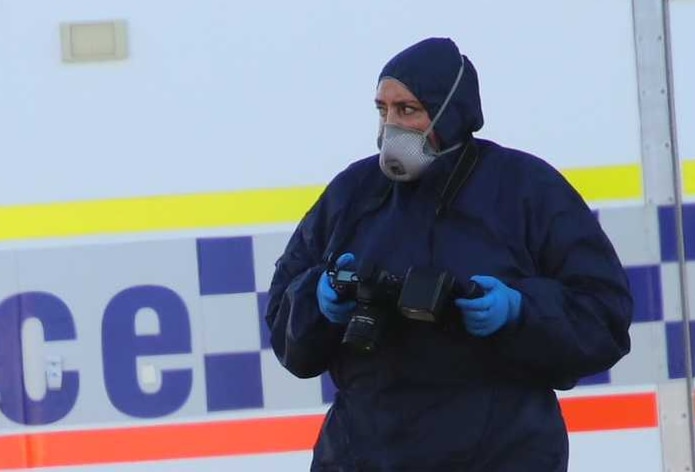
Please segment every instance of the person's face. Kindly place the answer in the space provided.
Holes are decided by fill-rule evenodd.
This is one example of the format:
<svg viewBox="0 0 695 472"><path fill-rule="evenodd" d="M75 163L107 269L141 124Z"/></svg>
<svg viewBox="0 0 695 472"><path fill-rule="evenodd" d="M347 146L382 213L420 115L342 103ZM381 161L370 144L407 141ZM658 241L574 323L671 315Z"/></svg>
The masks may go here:
<svg viewBox="0 0 695 472"><path fill-rule="evenodd" d="M392 124L418 131L425 131L432 122L427 111L420 101L402 84L398 81L393 79L383 79L378 85L375 100L376 107L379 113L379 133L384 124ZM429 134L428 139L433 146L437 149L437 140L433 132Z"/></svg>

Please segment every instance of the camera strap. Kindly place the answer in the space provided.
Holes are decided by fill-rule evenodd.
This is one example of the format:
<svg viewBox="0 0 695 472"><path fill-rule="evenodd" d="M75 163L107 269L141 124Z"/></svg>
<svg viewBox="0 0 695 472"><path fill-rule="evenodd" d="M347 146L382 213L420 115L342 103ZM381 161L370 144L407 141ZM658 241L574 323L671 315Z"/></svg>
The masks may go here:
<svg viewBox="0 0 695 472"><path fill-rule="evenodd" d="M464 150L458 159L453 170L446 183L440 195L439 204L436 211L436 215L439 216L447 211L460 189L470 176L478 160L479 156L478 150L473 137L471 137L466 145Z"/></svg>

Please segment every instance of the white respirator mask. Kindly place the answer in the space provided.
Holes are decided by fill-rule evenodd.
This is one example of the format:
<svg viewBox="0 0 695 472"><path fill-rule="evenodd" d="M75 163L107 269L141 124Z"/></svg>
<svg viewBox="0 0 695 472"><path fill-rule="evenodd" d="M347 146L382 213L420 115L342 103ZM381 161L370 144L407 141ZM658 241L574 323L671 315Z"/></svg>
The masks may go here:
<svg viewBox="0 0 695 472"><path fill-rule="evenodd" d="M459 143L439 152L435 151L429 141L428 137L451 99L461 79L465 67L462 63L455 81L449 93L435 117L425 131L414 130L393 124L385 124L381 127L377 142L378 147L380 151L379 162L382 172L390 179L396 181L415 181L438 156L445 154L461 147L464 143Z"/></svg>

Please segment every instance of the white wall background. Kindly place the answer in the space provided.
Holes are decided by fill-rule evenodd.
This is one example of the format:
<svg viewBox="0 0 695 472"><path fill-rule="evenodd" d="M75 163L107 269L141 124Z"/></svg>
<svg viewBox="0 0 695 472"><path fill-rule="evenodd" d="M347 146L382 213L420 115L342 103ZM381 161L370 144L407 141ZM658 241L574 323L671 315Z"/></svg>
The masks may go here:
<svg viewBox="0 0 695 472"><path fill-rule="evenodd" d="M673 59L674 90L679 152L681 159L695 159L695 28L695 2L691 0L672 0L669 2L670 8L671 36L672 42L671 46Z"/></svg>
<svg viewBox="0 0 695 472"><path fill-rule="evenodd" d="M487 122L480 135L537 153L560 168L638 162L639 150L634 54L629 0L566 2L550 0L494 0L483 2L392 0L372 2L305 0L300 2L201 0L158 3L133 0L80 1L0 0L0 154L4 166L0 176L0 205L187 192L221 191L323 183L352 160L374 153L377 117L372 103L376 76L387 59L410 44L427 36L448 36L455 40L478 67ZM131 58L121 63L66 65L60 61L59 23L64 22L123 18L129 22Z"/></svg>

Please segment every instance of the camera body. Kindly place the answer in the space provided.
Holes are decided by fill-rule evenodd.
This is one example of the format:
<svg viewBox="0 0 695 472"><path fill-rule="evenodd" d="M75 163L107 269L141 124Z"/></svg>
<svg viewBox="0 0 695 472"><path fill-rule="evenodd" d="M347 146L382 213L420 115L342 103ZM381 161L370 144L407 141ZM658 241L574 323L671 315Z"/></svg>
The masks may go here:
<svg viewBox="0 0 695 472"><path fill-rule="evenodd" d="M329 267L328 274L331 285L341 298L355 300L357 305L349 321L341 342L358 352L367 353L374 351L392 314L396 312L406 318L448 326L452 320L452 314L456 312L452 300L459 297L474 298L483 295L482 289L474 282L470 281L462 287L457 285L454 277L447 272L429 268L410 267L404 277L377 270L357 272Z"/></svg>

